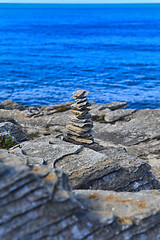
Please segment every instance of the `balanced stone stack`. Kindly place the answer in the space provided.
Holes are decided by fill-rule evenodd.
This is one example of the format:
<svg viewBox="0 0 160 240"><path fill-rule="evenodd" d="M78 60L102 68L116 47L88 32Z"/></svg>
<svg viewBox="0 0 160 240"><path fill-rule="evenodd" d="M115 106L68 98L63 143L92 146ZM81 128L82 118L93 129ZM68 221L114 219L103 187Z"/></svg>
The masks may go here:
<svg viewBox="0 0 160 240"><path fill-rule="evenodd" d="M84 90L80 90L73 92L72 98L75 99L75 103L73 104L72 105L72 113L75 114L70 117L71 122L66 126L68 130L67 135L67 139L73 141L86 144L91 144L94 142L92 134L94 132L91 130L93 127L93 123L91 118L91 114L89 112L90 109L87 107L91 106L86 97L89 93Z"/></svg>

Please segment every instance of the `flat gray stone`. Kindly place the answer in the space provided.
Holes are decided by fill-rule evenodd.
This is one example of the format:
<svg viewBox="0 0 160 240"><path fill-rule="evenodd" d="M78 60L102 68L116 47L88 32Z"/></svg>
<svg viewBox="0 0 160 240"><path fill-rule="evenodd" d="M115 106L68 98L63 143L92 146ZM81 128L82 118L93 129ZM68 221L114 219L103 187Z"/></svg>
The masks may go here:
<svg viewBox="0 0 160 240"><path fill-rule="evenodd" d="M42 159L44 160L39 160L52 167L53 167L55 162L67 155L67 156L70 155L78 153L81 149L82 147L79 145L74 145L70 143L64 142L58 139L51 137L43 137L35 140L22 143L20 146L22 153L21 157L22 156L24 155L30 157L29 163L34 163L35 163L36 159ZM14 149L15 155L17 151L18 154L19 152L19 147L15 148ZM32 158L34 158L34 162L32 160ZM38 160L37 163L40 163Z"/></svg>
<svg viewBox="0 0 160 240"><path fill-rule="evenodd" d="M107 123L114 122L121 119L134 113L135 111L136 113L136 109L117 109L119 110L112 111L105 114L104 121Z"/></svg>
<svg viewBox="0 0 160 240"><path fill-rule="evenodd" d="M13 100L9 99L7 100L6 100L2 102L0 102L0 109L13 110L17 109L21 111L26 109L28 107L23 106L20 104L14 102Z"/></svg>
<svg viewBox="0 0 160 240"><path fill-rule="evenodd" d="M94 131L96 132L95 137L96 138L103 141L104 142L112 143L118 145L122 145L126 147L136 145L152 139L159 138L160 134L159 135L160 129L160 111L159 109L155 110L151 110L147 109L145 110L140 110L134 113L134 116L128 121L119 121L114 124L104 124L94 123Z"/></svg>
<svg viewBox="0 0 160 240"><path fill-rule="evenodd" d="M114 102L112 103L108 103L101 106L105 107L104 106L108 108L113 111L119 109L123 108L127 106L127 103L125 102Z"/></svg>
<svg viewBox="0 0 160 240"><path fill-rule="evenodd" d="M90 93L85 91L86 90L78 90L74 92L73 91L73 95L74 96L70 97L74 99L81 98L85 97Z"/></svg>

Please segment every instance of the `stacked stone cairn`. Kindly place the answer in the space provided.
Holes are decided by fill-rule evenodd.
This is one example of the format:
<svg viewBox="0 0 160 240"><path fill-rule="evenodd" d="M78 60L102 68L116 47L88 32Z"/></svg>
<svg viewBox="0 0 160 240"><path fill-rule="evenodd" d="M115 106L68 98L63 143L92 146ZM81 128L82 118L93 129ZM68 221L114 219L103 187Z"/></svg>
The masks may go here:
<svg viewBox="0 0 160 240"><path fill-rule="evenodd" d="M76 99L75 100L74 104L72 104L72 113L75 114L70 117L70 121L71 121L66 127L68 130L67 134L67 138L69 141L73 141L78 142L84 144L90 144L94 143L93 137L92 135L93 131L91 130L93 127L93 123L91 118L91 114L89 112L90 109L87 107L91 106L86 97L89 93L84 90L80 90L73 92L73 94L72 99Z"/></svg>

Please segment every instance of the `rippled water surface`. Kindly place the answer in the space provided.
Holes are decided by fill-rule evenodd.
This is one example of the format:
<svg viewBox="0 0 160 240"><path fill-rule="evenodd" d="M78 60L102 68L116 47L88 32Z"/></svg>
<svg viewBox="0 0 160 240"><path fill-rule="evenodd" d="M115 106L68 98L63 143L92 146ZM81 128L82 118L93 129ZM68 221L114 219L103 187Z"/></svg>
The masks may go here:
<svg viewBox="0 0 160 240"><path fill-rule="evenodd" d="M31 105L54 104L69 101L73 91L80 89L84 89L90 92L89 100L99 103L104 103L114 101L127 101L130 107L141 109L148 107L151 108L156 108L160 107L160 4L138 4L106 5L78 5L24 4L0 4L0 101L10 98L19 103L27 105Z"/></svg>

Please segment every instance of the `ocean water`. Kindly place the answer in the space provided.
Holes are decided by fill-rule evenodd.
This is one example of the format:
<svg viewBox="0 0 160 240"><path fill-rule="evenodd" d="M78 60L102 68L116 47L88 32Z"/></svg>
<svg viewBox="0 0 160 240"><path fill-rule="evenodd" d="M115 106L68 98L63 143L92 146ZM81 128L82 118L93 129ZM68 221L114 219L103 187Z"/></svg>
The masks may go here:
<svg viewBox="0 0 160 240"><path fill-rule="evenodd" d="M34 106L46 104L55 104L69 101L73 91L80 89L84 89L90 92L89 100L100 104L115 101L127 101L130 107L138 109L149 108L160 108L160 4L131 4L81 5L27 4L0 4L0 102L10 98L19 103L26 105Z"/></svg>

